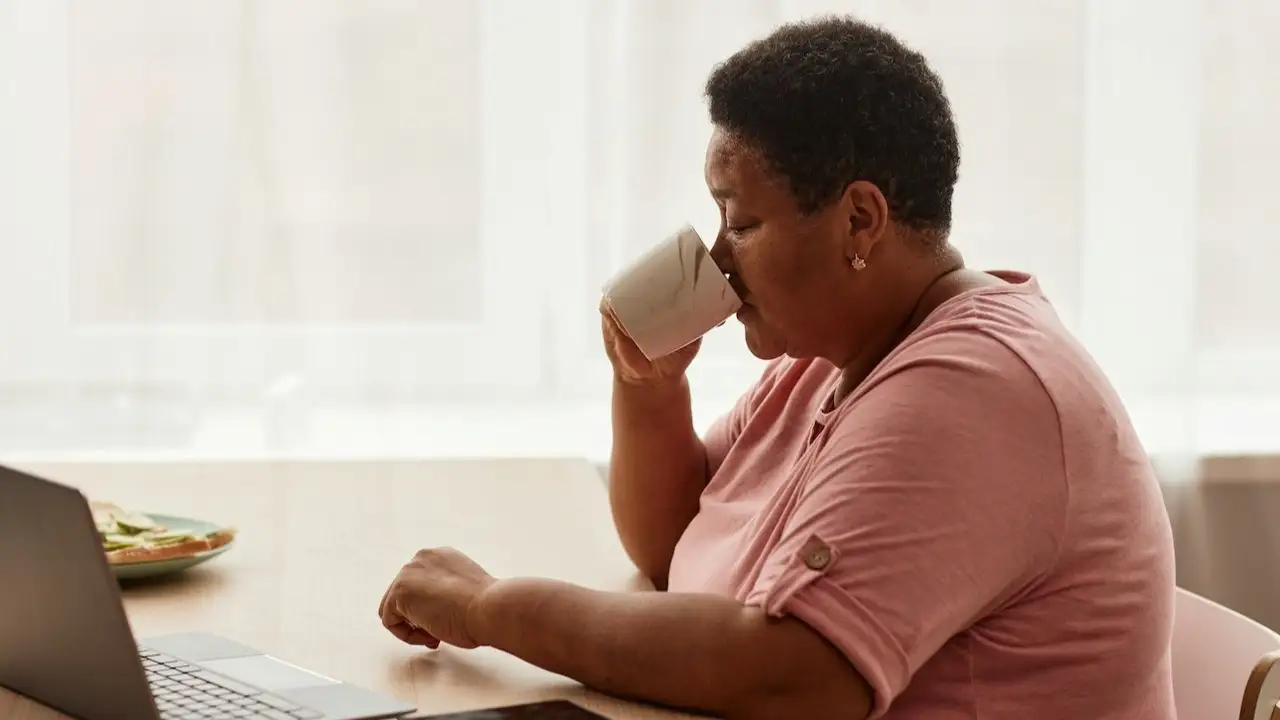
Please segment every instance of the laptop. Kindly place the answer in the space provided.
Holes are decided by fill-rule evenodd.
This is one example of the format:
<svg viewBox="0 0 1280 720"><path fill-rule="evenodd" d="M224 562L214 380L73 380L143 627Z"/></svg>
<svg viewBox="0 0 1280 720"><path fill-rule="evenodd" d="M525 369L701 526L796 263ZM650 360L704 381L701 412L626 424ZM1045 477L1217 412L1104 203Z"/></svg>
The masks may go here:
<svg viewBox="0 0 1280 720"><path fill-rule="evenodd" d="M119 586L108 564L87 500L77 489L0 466L0 685L81 720L367 720L403 717L416 709L397 700L317 674L221 636L199 633L170 635L135 641L122 604Z"/></svg>

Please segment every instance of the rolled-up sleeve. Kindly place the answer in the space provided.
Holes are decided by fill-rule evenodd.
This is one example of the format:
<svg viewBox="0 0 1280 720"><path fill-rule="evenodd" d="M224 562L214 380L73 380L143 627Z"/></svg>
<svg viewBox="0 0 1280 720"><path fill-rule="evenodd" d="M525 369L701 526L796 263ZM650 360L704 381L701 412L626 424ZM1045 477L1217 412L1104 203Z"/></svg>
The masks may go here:
<svg viewBox="0 0 1280 720"><path fill-rule="evenodd" d="M921 666L952 637L1010 599L1046 570L1058 549L1066 510L1067 493L1057 412L1038 379L1002 346L985 348L977 357L943 356L905 367L870 389L834 421L801 488L773 552L768 557L746 601L776 616L789 615L800 619L842 651L875 691L875 718L883 714Z"/></svg>

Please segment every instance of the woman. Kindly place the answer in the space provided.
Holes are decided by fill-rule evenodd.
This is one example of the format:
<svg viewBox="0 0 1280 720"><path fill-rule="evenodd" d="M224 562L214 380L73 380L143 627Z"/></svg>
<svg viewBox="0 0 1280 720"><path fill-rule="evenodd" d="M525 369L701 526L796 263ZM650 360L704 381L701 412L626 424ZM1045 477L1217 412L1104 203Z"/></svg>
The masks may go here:
<svg viewBox="0 0 1280 720"><path fill-rule="evenodd" d="M697 353L697 344L650 364L603 310L605 343L614 368L611 500L617 529L632 560L665 593L604 593L540 579L496 580L455 550L423 551L397 577L380 609L386 627L410 644L492 645L606 692L736 718L950 718L1149 719L1174 717L1169 658L1174 582L1170 528L1152 469L1116 394L1026 274L970 270L947 240L959 158L956 129L940 82L922 58L885 32L846 18L789 25L734 55L711 75L706 89L715 130L707 152L706 180L722 216L713 256L746 302L739 315L751 353L770 362L762 377L702 439L694 432L685 370Z"/></svg>

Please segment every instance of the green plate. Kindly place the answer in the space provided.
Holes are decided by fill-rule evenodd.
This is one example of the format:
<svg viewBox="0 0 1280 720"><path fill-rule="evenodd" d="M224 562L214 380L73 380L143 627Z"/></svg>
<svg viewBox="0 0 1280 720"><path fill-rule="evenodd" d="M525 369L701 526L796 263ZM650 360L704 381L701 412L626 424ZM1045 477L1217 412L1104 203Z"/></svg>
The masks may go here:
<svg viewBox="0 0 1280 720"><path fill-rule="evenodd" d="M235 544L235 539L213 550L182 558L158 561L110 565L118 580L131 580L156 577L180 572L208 561L232 548ZM196 519L142 512L158 524L175 531L204 534L220 530L222 526Z"/></svg>

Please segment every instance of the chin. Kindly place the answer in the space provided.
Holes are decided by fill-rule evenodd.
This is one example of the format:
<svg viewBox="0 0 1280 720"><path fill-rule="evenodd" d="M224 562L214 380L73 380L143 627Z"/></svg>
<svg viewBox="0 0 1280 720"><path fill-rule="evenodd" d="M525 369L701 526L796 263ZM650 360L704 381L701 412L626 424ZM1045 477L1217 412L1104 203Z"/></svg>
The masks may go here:
<svg viewBox="0 0 1280 720"><path fill-rule="evenodd" d="M775 359L785 354L786 348L785 342L776 336L769 334L762 333L750 326L745 327L745 341L750 352L759 359L767 361Z"/></svg>

